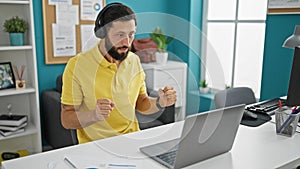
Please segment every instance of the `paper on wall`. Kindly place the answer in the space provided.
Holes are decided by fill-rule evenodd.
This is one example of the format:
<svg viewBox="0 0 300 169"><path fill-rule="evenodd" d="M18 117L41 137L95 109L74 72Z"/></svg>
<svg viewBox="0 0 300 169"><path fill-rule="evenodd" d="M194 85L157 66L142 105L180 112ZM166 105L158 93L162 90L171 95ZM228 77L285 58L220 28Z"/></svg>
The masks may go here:
<svg viewBox="0 0 300 169"><path fill-rule="evenodd" d="M95 21L98 14L103 7L102 5L103 0L81 0L80 6L81 16L81 20L90 20Z"/></svg>
<svg viewBox="0 0 300 169"><path fill-rule="evenodd" d="M53 48L54 57L69 56L75 56L76 54L76 42L75 25L69 26L54 24L53 22L52 26Z"/></svg>
<svg viewBox="0 0 300 169"><path fill-rule="evenodd" d="M56 22L57 24L66 25L78 25L79 23L79 12L78 5L59 4L58 4L56 6Z"/></svg>
<svg viewBox="0 0 300 169"><path fill-rule="evenodd" d="M86 51L90 49L96 45L99 39L94 35L94 25L81 25L81 29L80 27L81 33L81 42L82 52Z"/></svg>
<svg viewBox="0 0 300 169"><path fill-rule="evenodd" d="M71 5L72 4L72 0L48 0L48 4L51 5L62 4L63 3Z"/></svg>

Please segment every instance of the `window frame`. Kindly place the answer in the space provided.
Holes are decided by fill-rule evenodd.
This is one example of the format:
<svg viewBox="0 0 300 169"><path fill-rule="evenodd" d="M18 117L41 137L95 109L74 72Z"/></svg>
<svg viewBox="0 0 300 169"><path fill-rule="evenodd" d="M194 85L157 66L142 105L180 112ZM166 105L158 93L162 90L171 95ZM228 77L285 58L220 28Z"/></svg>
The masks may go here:
<svg viewBox="0 0 300 169"><path fill-rule="evenodd" d="M239 23L259 24L264 23L262 24L266 24L266 17L263 19L239 19L238 16L239 10L238 12L239 4L239 0L236 0L236 4L235 19L207 19L208 17L208 1L210 0L204 0L203 3L202 27L203 34L202 38L201 51L201 57L200 74L200 81L207 79L206 74L207 69L205 67L207 60L206 55L207 57L208 36L207 38L208 28L208 23L233 23L234 25L233 50L233 54L232 67L230 68L231 74L231 82L230 84L226 84L225 80L224 83L224 89L225 89L225 85L230 85L226 87L236 87L234 86L235 78L235 65L237 56L236 55L237 50L238 26ZM213 93L220 90L220 89L213 88L213 87L209 85L211 89L212 93ZM257 97L261 94L259 93L255 93ZM265 15L267 16L267 5ZM262 61L263 59L263 52L262 54ZM262 69L261 72L262 74ZM260 88L259 91L261 90Z"/></svg>

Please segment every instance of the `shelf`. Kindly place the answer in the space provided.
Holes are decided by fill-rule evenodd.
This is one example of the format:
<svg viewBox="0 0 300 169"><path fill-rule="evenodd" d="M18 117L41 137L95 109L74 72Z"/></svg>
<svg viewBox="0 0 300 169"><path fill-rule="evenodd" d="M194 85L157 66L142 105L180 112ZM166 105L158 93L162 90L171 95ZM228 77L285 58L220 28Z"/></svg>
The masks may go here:
<svg viewBox="0 0 300 169"><path fill-rule="evenodd" d="M214 98L214 94L210 92L208 93L200 93L199 90L193 90L188 92L190 93L188 94L196 95L194 96L198 96L208 99L213 100Z"/></svg>
<svg viewBox="0 0 300 169"><path fill-rule="evenodd" d="M183 62L173 61L168 61L165 65L157 64L156 62L146 63L142 63L142 67L146 75L145 83L146 82L148 88L157 91L159 88L167 86L172 86L175 88L173 89L177 91L177 99L175 103L175 108L178 108L180 111L179 115L177 115L176 120L179 121L184 119L186 114L186 94L187 72L187 64Z"/></svg>
<svg viewBox="0 0 300 169"><path fill-rule="evenodd" d="M29 0L0 0L0 4L29 4Z"/></svg>
<svg viewBox="0 0 300 169"><path fill-rule="evenodd" d="M187 67L186 63L182 62L174 61L168 61L165 65L159 64L155 62L146 63L142 63L142 65L145 71L145 69L157 69L159 69L157 70L163 69L167 67L169 69L173 69L182 68L182 66Z"/></svg>
<svg viewBox="0 0 300 169"><path fill-rule="evenodd" d="M28 122L31 122L26 127L24 132L6 137L0 135L0 149L14 149L18 147L26 149L30 152L42 152L42 146L40 122L40 115L38 81L36 65L35 40L34 23L33 0L0 0L0 17L2 21L13 16L19 16L28 21L28 33L25 37L25 45L21 46L10 46L8 33L2 32L0 36L4 36L0 42L0 62L11 62L11 64L16 66L25 65L26 67L25 77L28 81L25 89L18 89L14 88L4 89L0 89L0 110L6 109L8 104L11 104L16 112L20 112L23 111L28 117Z"/></svg>
<svg viewBox="0 0 300 169"><path fill-rule="evenodd" d="M23 132L12 135L5 137L0 134L0 141L8 139L15 138L28 135L34 134L38 132L38 131L34 125L30 123L25 127L25 131Z"/></svg>
<svg viewBox="0 0 300 169"><path fill-rule="evenodd" d="M5 96L16 95L21 94L34 93L35 91L35 89L34 88L18 89L12 88L14 89L8 89L0 90L0 96Z"/></svg>
<svg viewBox="0 0 300 169"><path fill-rule="evenodd" d="M25 45L27 46L0 46L0 51L9 51L12 50L10 51L21 50L29 50L33 49L33 47L29 45Z"/></svg>

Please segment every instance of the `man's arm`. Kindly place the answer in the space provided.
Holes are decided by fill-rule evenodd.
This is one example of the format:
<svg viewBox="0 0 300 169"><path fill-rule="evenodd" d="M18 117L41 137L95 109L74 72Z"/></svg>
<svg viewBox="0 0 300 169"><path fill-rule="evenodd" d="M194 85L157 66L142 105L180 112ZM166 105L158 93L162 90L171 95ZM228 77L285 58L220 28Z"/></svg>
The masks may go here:
<svg viewBox="0 0 300 169"><path fill-rule="evenodd" d="M78 106L69 105L61 104L61 122L64 128L69 129L76 129L83 128L92 124L96 122L95 114L93 111L87 112L78 112Z"/></svg>
<svg viewBox="0 0 300 169"><path fill-rule="evenodd" d="M156 105L156 100L157 98L150 97L146 94L141 94L140 96L139 94L136 104L136 108L140 113L145 114L151 114L156 112L159 111L159 110Z"/></svg>
<svg viewBox="0 0 300 169"><path fill-rule="evenodd" d="M151 114L159 111L160 109L157 105L157 104L161 107L165 107L173 105L176 101L176 92L173 87L169 86L167 86L162 89L159 89L158 94L159 94L159 98L156 98L150 97L146 94L143 94L139 95L136 104L136 108L140 113L145 114ZM158 99L160 100L157 100Z"/></svg>
<svg viewBox="0 0 300 169"><path fill-rule="evenodd" d="M113 109L114 107L114 103L108 99L98 99L97 102L95 106L95 110L90 111L86 112L82 112L78 111L79 107L80 106L77 106L61 104L61 122L64 128L69 129L77 129L86 127L99 121L101 121L109 117L110 113Z"/></svg>

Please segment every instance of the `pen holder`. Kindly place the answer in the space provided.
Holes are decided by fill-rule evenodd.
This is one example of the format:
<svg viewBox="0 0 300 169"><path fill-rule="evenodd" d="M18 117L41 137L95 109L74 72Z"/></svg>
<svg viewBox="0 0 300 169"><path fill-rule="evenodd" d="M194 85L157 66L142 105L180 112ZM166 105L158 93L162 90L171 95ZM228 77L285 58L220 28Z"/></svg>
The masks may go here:
<svg viewBox="0 0 300 169"><path fill-rule="evenodd" d="M276 130L276 133L280 135L291 137L294 135L296 130L299 118L300 113L294 114L292 114L292 110L289 108L285 108L285 107L280 110L275 111Z"/></svg>

